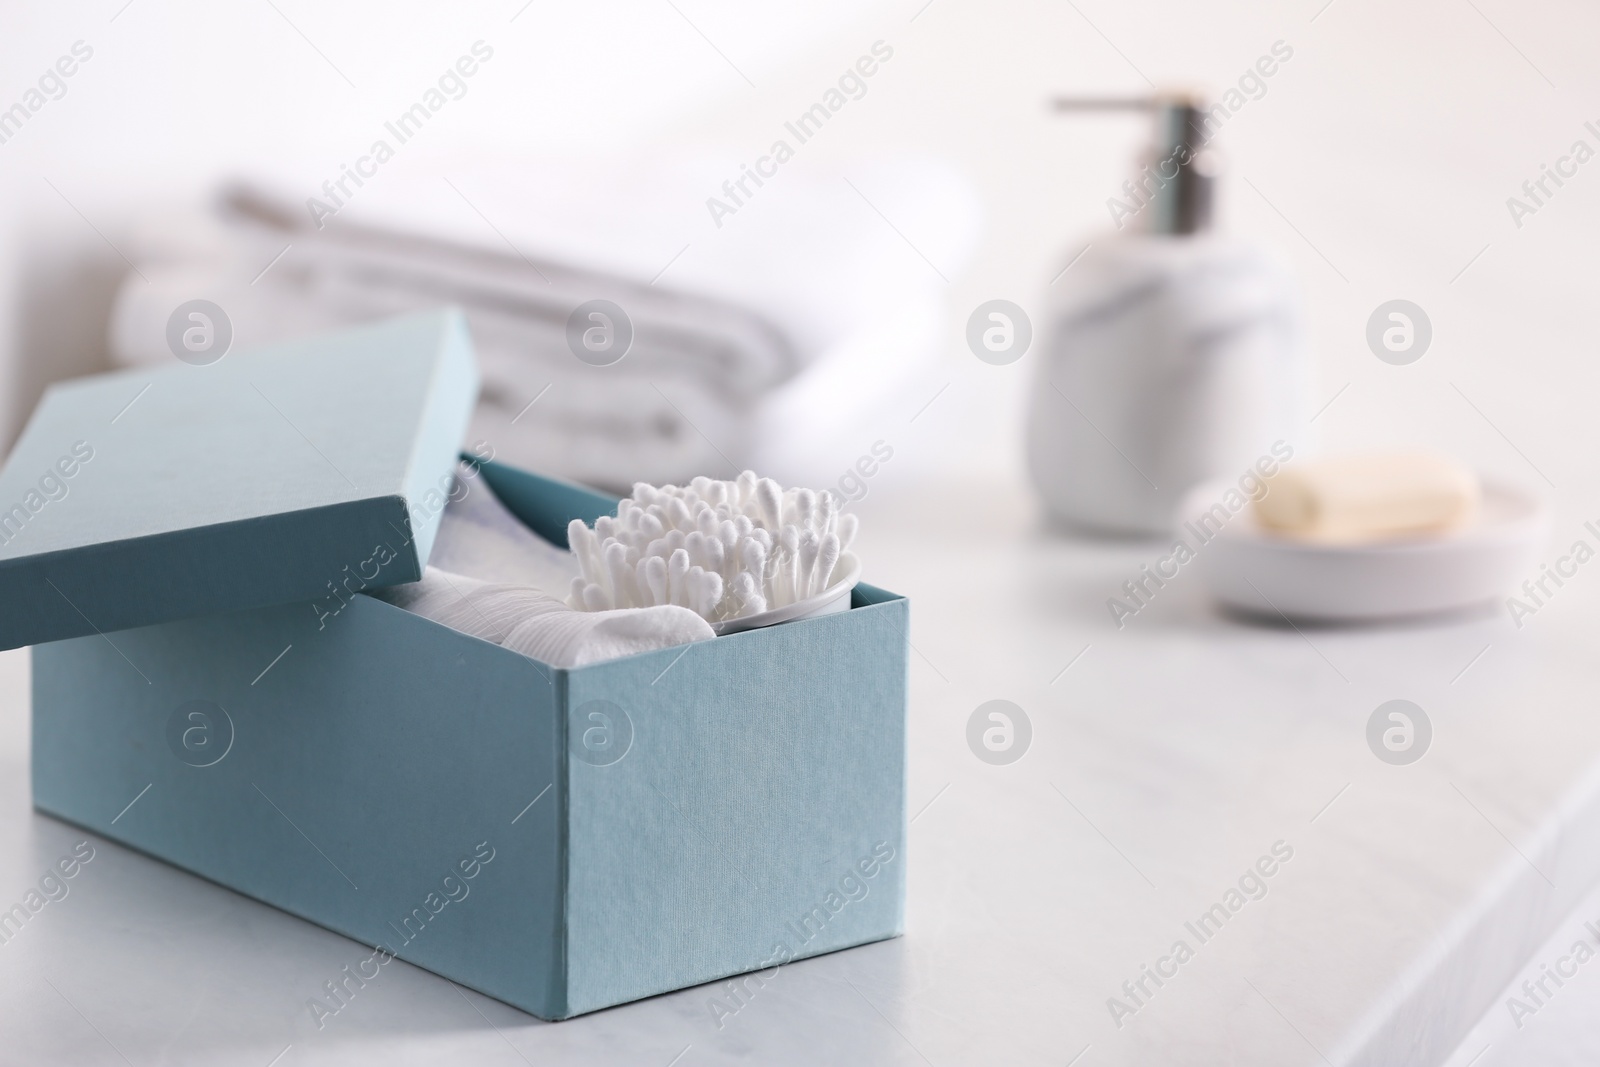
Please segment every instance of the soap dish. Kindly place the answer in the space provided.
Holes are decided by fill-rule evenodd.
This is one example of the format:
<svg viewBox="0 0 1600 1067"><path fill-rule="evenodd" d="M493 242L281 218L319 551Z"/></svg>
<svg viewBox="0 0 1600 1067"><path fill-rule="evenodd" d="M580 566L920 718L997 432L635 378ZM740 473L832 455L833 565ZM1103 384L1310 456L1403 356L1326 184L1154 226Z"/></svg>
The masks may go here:
<svg viewBox="0 0 1600 1067"><path fill-rule="evenodd" d="M1443 613L1484 606L1510 594L1537 568L1537 556L1548 534L1549 520L1544 501L1532 492L1505 482L1483 479L1481 506L1470 524L1446 534L1349 545L1316 544L1293 540L1267 531L1257 524L1252 507L1243 508L1207 540L1196 548L1195 522L1234 486L1226 481L1200 486L1186 497L1180 533L1195 551L1195 565L1215 598L1227 607L1248 615L1325 623L1369 622Z"/></svg>
<svg viewBox="0 0 1600 1067"><path fill-rule="evenodd" d="M851 592L859 580L861 566L857 557L848 552L841 555L834 571L837 580L824 591L811 597L760 613L711 623L712 631L719 636L741 632L786 622L832 614L848 610L851 600Z"/></svg>

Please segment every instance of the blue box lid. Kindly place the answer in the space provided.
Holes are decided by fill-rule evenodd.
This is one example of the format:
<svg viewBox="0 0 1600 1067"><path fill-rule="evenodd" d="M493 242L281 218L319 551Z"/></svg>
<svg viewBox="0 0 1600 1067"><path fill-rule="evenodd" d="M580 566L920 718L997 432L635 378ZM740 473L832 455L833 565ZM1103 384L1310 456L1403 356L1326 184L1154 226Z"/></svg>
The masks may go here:
<svg viewBox="0 0 1600 1067"><path fill-rule="evenodd" d="M478 374L463 316L445 309L306 340L227 355L217 363L115 373L55 384L41 400L0 475L0 650L232 610L303 601L419 579L433 542L478 389Z"/></svg>

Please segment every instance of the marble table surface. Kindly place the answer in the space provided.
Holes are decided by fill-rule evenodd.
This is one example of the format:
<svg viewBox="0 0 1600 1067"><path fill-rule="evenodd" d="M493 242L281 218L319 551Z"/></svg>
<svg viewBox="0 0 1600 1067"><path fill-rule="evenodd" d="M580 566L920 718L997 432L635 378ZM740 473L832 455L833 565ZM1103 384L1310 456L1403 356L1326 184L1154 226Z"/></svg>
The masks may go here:
<svg viewBox="0 0 1600 1067"><path fill-rule="evenodd" d="M1520 632L1502 612L1378 629L1298 629L1226 618L1211 608L1194 574L1180 575L1119 631L1104 604L1160 547L1071 540L1044 530L1020 485L967 483L924 492L879 490L862 503L866 577L912 598L908 933L902 938L788 966L732 1018L712 1015L715 986L695 988L552 1025L399 962L320 1029L305 1005L324 978L363 953L355 943L30 810L27 764L28 653L0 654L0 910L20 900L82 840L94 857L0 952L0 1062L113 1064L574 1063L690 1067L714 1064L1329 1064L1526 1062L1533 1048L1583 1048L1561 1036L1592 1012L1600 962L1590 963L1523 1020L1508 1019L1506 987L1540 975L1600 920L1600 897L1588 896L1600 866L1600 720L1589 695L1600 685L1591 594L1577 586ZM1379 760L1366 741L1369 716L1389 699L1413 700L1433 724L1427 755L1403 767ZM969 721L981 703L1011 700L1032 726L1025 753L1010 764L985 763L969 746Z"/></svg>

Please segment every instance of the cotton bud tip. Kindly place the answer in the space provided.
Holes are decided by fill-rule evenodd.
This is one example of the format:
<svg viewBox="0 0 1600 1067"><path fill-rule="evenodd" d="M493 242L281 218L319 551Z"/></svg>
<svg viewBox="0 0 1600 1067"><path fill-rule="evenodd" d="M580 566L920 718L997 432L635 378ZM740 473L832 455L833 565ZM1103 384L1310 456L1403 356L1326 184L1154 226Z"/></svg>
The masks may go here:
<svg viewBox="0 0 1600 1067"><path fill-rule="evenodd" d="M783 607L824 593L860 526L855 516L843 513L843 500L832 491L784 490L775 481L744 470L732 482L697 476L686 486L655 486L636 482L629 498L619 502L615 516L600 516L591 527L575 519L566 532L580 574L567 594L567 603L576 610L595 611L677 604L719 624Z"/></svg>
<svg viewBox="0 0 1600 1067"><path fill-rule="evenodd" d="M856 537L859 525L859 520L855 514L843 514L838 521L837 531L841 544L842 550L848 550Z"/></svg>

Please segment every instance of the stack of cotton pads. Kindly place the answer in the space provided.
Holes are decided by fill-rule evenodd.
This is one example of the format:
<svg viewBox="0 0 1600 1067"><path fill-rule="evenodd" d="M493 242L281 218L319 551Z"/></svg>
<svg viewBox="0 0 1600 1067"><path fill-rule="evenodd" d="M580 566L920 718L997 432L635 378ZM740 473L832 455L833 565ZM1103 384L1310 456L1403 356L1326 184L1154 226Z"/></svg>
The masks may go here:
<svg viewBox="0 0 1600 1067"><path fill-rule="evenodd" d="M460 465L422 581L373 591L380 598L440 624L560 668L569 668L711 638L715 635L709 623L684 607L668 606L591 613L575 611L557 598L579 570L570 553L543 540L512 515L471 465Z"/></svg>
<svg viewBox="0 0 1600 1067"><path fill-rule="evenodd" d="M730 482L698 477L688 487L635 485L631 496L620 501L616 517L601 516L592 529L578 519L569 524L569 541L582 573L571 584L568 606L588 612L670 605L685 606L709 622L720 623L756 615L817 597L831 587L841 558L856 534L857 522L853 515L840 515L835 496L806 489L782 490L775 482L746 471Z"/></svg>
<svg viewBox="0 0 1600 1067"><path fill-rule="evenodd" d="M440 624L557 667L571 668L713 638L714 634L707 622L683 608L670 606L591 613L574 611L558 600L528 586L487 582L428 566L421 581L380 591L385 600Z"/></svg>
<svg viewBox="0 0 1600 1067"><path fill-rule="evenodd" d="M460 462L429 560L431 567L486 582L512 586L532 587L559 601L579 570L572 553L543 539L509 511L470 464Z"/></svg>

